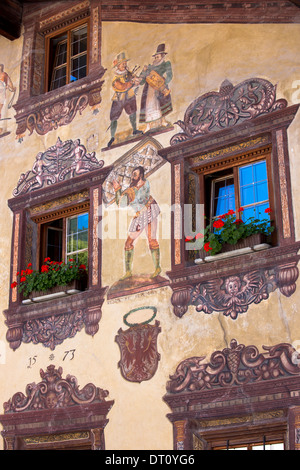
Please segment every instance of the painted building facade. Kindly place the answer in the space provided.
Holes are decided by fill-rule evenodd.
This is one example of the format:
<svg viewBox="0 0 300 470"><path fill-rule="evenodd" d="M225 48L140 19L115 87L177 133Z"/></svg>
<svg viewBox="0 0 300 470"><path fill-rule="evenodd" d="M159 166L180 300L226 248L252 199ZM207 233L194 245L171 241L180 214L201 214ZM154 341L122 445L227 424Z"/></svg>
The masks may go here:
<svg viewBox="0 0 300 470"><path fill-rule="evenodd" d="M0 399L3 449L66 448L121 450L195 450L277 444L288 449L300 448L300 363L298 352L300 339L298 270L299 230L299 136L300 70L299 58L300 14L298 2L151 2L85 1L37 3L15 2L21 9L20 32L2 27L0 84L1 248ZM76 282L53 293L43 291L48 274ZM252 217L261 228L249 239L243 231L243 242L233 243ZM231 225L227 248L218 244L225 225ZM42 281L32 294L29 288L37 270ZM214 222L213 230L204 232L203 214Z"/></svg>

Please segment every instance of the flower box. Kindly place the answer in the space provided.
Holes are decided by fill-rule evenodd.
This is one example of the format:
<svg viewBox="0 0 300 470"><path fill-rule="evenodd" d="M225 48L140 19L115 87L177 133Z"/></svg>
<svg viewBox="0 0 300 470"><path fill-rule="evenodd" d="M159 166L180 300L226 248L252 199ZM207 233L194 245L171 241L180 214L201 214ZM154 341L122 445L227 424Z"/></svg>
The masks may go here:
<svg viewBox="0 0 300 470"><path fill-rule="evenodd" d="M209 262L231 257L245 254L250 253L254 251L259 251L270 248L272 246L268 243L269 237L263 234L258 233L249 236L244 239L239 240L236 244L231 244L227 243L223 244L221 251L215 255L211 255L202 248L199 252L199 257L195 261L196 264L200 264L204 262Z"/></svg>
<svg viewBox="0 0 300 470"><path fill-rule="evenodd" d="M71 295L78 293L85 290L87 286L87 279L76 279L66 285L58 285L51 288L47 290L41 291L33 291L29 294L28 298L22 301L23 304L28 304L34 302L41 302Z"/></svg>
<svg viewBox="0 0 300 470"><path fill-rule="evenodd" d="M248 247L252 248L263 244L267 244L269 238L265 235L260 233L257 233L243 239L241 239L235 244L231 244L227 243L223 244L221 251L221 253L227 252L229 251L238 250L244 248L248 248Z"/></svg>

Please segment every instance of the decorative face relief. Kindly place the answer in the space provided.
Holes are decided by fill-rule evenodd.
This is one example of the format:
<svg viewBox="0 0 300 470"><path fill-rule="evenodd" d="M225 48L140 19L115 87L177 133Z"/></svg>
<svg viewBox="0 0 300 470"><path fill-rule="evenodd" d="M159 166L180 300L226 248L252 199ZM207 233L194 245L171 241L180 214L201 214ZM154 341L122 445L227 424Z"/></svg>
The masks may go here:
<svg viewBox="0 0 300 470"><path fill-rule="evenodd" d="M29 384L26 389L26 396L21 392L15 394L8 402L4 403L4 409L5 413L18 413L28 411L61 408L69 407L81 404L85 405L93 403L102 403L108 395L108 391L103 390L92 384L88 384L82 389L79 388L77 380L74 376L67 375L66 379L62 379L62 367L56 369L54 365L49 365L46 371L41 370L40 373L42 380L39 384Z"/></svg>
<svg viewBox="0 0 300 470"><path fill-rule="evenodd" d="M17 185L12 194L16 196L45 187L46 185L58 183L90 171L102 168L105 161L98 161L95 156L95 152L87 153L85 146L80 143L80 138L74 141L70 140L63 142L58 138L56 144L48 149L44 152L39 152L36 157L36 160L31 170L21 174Z"/></svg>
<svg viewBox="0 0 300 470"><path fill-rule="evenodd" d="M211 314L219 312L235 321L240 314L247 313L251 304L257 304L269 298L270 293L278 289L284 296L289 297L296 291L296 283L299 273L297 262L292 262L288 264L278 265L275 269L255 270L246 273L208 279L189 287L174 290L171 300L174 310L176 316L181 317L187 312L189 305L195 306L196 311Z"/></svg>

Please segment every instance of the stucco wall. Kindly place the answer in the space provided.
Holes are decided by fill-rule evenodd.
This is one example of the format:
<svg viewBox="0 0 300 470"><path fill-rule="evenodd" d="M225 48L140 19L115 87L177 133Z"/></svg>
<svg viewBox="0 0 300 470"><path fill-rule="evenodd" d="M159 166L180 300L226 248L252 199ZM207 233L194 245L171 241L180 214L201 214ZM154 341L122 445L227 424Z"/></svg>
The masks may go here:
<svg viewBox="0 0 300 470"><path fill-rule="evenodd" d="M299 285L294 295L287 299L277 291L271 293L269 299L257 305L252 304L247 312L234 321L217 313L210 315L198 313L191 307L181 320L174 316L170 302L171 288L165 287L122 298L104 302L99 331L93 338L81 331L72 339L67 339L52 352L41 345L23 344L14 353L9 347L5 337L7 331L3 314L0 320L0 405L18 391L24 391L27 384L40 381L39 369L45 369L50 363L63 367L64 374L76 375L81 386L89 382L108 390L115 403L108 416L109 422L105 430L106 449L172 449L172 427L166 417L169 409L162 400L168 378L181 360L196 355L209 357L214 350L225 348L233 337L243 344L254 344L259 348L281 342L293 343L300 339L299 304ZM235 85L251 77L264 78L277 85L277 98L285 98L289 105L300 103L299 25L274 25L270 24L250 25L209 24L205 25L168 25L124 23L102 24L102 63L106 69L101 104L97 115L88 107L69 124L43 136L26 134L20 142L15 136L14 108L6 110L6 131L11 133L0 139L0 198L1 202L0 223L0 311L8 307L9 276L12 216L7 204L20 175L32 167L36 154L55 144L58 137L63 140L79 138L84 145L89 141L98 158L104 160L106 165L111 164L135 145L131 143L103 151L109 139L109 114L112 94L111 83L113 76L112 63L118 53L124 50L130 59L129 67L151 63L157 44L164 43L173 67L173 79L171 83L173 111L167 118L172 123L182 118L187 107L195 98L209 91L218 90L223 80L228 79ZM151 380L136 385L123 379L118 368L120 353L114 338L120 328L124 329L123 316L134 307L154 305L158 310L157 316L162 330L158 337L158 350L161 356L157 372ZM296 228L296 240L300 239L300 222L299 187L300 117L299 112L288 131L294 213ZM113 284L122 274L124 269L123 250L124 240L112 240L108 238L103 240L103 258L102 277L104 286ZM0 36L1 61L18 90L23 38L11 42ZM160 205L170 205L170 167L167 163L150 176L151 192ZM133 268L140 273L151 271L154 267L144 238L137 245ZM170 241L161 239L162 275L171 268ZM155 139L164 147L169 145L170 137L179 130L176 125L172 131L155 135ZM123 114L119 121L118 132L128 129L128 118ZM149 316L149 310L140 314L141 322ZM69 350L75 350L73 360L71 354L65 355ZM136 93L139 106L141 89Z"/></svg>

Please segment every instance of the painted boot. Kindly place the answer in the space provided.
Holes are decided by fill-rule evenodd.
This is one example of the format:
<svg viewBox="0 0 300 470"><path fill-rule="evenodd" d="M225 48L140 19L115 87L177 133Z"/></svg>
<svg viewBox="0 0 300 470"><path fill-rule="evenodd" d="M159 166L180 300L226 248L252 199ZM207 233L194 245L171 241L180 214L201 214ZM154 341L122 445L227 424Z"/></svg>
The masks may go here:
<svg viewBox="0 0 300 470"><path fill-rule="evenodd" d="M125 275L119 280L124 280L129 278L132 277L132 266L134 250L132 249L130 250L125 250Z"/></svg>
<svg viewBox="0 0 300 470"><path fill-rule="evenodd" d="M155 278L156 277L161 273L160 260L160 249L158 248L156 248L151 250L151 253L153 261L155 267L155 271L154 272L151 276L151 278Z"/></svg>

